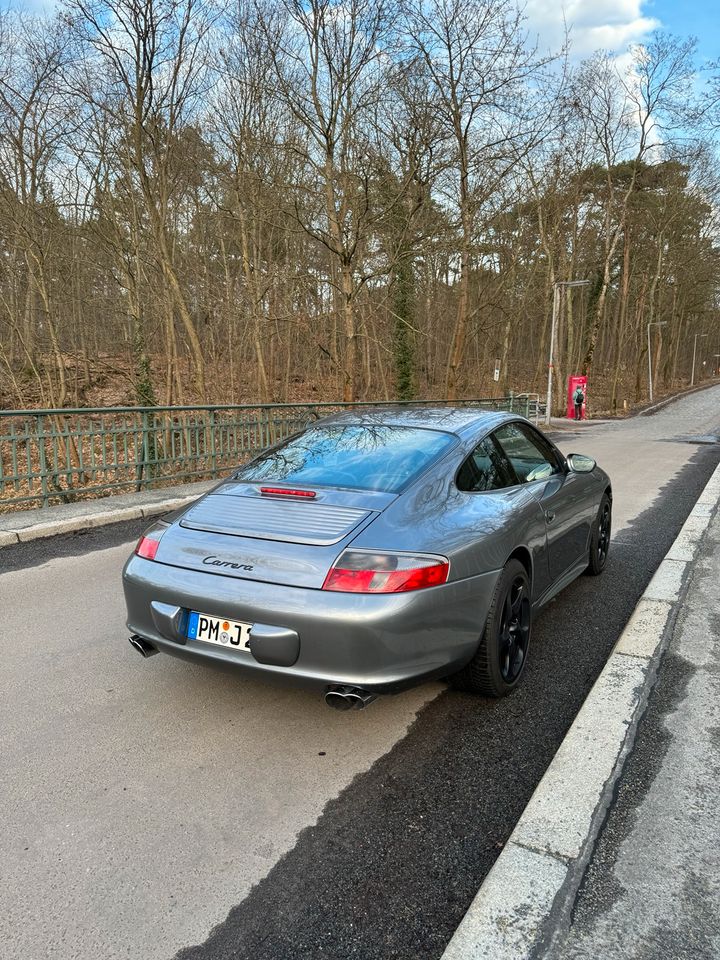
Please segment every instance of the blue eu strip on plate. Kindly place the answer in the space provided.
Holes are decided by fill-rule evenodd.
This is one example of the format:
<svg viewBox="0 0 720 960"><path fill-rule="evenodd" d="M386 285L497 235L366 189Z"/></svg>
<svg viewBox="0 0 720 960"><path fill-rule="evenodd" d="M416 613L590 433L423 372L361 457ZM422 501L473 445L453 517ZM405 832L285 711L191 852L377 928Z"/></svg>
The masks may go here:
<svg viewBox="0 0 720 960"><path fill-rule="evenodd" d="M188 620L187 635L189 639L197 639L197 634L199 618L199 612L191 611Z"/></svg>

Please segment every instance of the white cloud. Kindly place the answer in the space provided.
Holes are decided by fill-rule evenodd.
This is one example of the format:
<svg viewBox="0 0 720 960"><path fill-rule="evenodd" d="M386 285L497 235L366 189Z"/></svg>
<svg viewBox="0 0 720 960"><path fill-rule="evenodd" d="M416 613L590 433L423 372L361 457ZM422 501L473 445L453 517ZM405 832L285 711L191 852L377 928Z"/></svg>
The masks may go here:
<svg viewBox="0 0 720 960"><path fill-rule="evenodd" d="M659 20L643 15L643 8L650 0L563 0L525 0L524 9L527 20L526 25L532 37L537 36L541 50L557 51L563 43L566 23L570 34L570 54L573 59L581 59L600 49L618 53L625 51L629 44L643 41L650 32L661 25ZM9 0L9 6L24 9L33 14L50 13L57 6L58 0ZM523 7L523 0L518 1Z"/></svg>
<svg viewBox="0 0 720 960"><path fill-rule="evenodd" d="M573 59L582 58L601 48L613 52L624 51L629 44L641 41L654 29L660 26L660 21L642 14L643 0L568 0L562 5L553 0L528 0L525 10L529 32L538 36L541 48L558 49L563 42L565 23L569 30L571 47L570 54Z"/></svg>

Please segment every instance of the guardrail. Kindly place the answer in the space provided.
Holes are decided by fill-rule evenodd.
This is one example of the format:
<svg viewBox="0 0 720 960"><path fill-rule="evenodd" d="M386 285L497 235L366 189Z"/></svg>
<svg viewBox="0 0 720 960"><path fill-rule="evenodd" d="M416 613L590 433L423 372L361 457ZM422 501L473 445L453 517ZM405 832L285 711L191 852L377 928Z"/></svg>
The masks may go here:
<svg viewBox="0 0 720 960"><path fill-rule="evenodd" d="M300 430L315 419L343 410L387 405L387 401L368 403L341 403L184 406L180 407L123 407L0 411L0 512L34 504L42 506L129 491L158 487L195 479L218 477L240 462ZM533 415L532 395L463 400L461 404ZM427 405L457 405L456 401L407 401L396 405L407 407Z"/></svg>
<svg viewBox="0 0 720 960"><path fill-rule="evenodd" d="M510 394L508 400L514 401L514 407L516 412L523 412L523 415L532 420L537 424L541 414L545 412L545 404L541 401L539 393L521 393L519 394Z"/></svg>

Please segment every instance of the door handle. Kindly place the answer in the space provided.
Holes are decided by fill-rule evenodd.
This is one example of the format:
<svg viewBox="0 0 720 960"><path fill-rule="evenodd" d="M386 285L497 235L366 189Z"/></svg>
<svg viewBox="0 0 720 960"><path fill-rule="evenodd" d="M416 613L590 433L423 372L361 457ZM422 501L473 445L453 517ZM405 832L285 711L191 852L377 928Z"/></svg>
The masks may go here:
<svg viewBox="0 0 720 960"><path fill-rule="evenodd" d="M546 511L545 515L547 523L551 523L554 519L555 517L555 513L550 511Z"/></svg>

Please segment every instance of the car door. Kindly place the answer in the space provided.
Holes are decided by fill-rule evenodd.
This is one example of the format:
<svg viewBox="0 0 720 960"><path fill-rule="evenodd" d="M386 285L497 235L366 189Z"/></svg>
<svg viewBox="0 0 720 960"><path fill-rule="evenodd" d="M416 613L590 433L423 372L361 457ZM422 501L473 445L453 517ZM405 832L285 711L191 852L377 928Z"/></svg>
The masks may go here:
<svg viewBox="0 0 720 960"><path fill-rule="evenodd" d="M544 515L543 509L530 489L519 484L511 465L501 448L489 437L485 437L469 454L458 471L455 482L458 491L466 497L462 512L464 522L480 536L474 545L478 553L470 569L495 568L502 566L513 549L521 545L531 552L533 572L533 600L538 599L547 589L550 583Z"/></svg>
<svg viewBox="0 0 720 960"><path fill-rule="evenodd" d="M585 508L585 487L580 476L568 471L561 455L544 437L529 424L514 421L494 431L493 438L508 458L520 483L528 485L542 508L545 518L550 579L553 583L578 564L587 551L588 523Z"/></svg>

